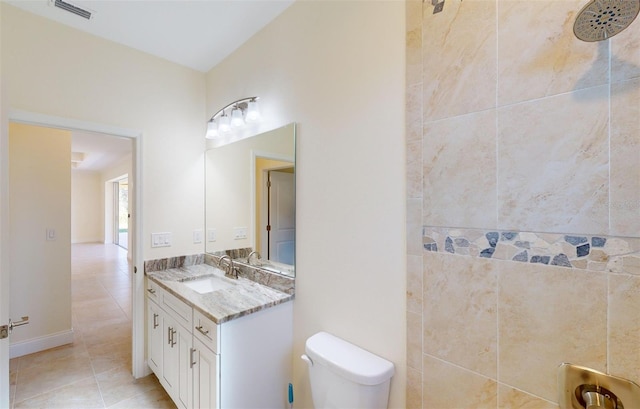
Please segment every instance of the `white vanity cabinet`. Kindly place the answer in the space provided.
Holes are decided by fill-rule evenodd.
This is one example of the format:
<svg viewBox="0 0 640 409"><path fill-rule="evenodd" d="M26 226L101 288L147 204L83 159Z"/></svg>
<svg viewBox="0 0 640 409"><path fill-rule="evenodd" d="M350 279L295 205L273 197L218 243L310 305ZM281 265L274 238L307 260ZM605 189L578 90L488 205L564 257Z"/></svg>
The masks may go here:
<svg viewBox="0 0 640 409"><path fill-rule="evenodd" d="M147 362L178 407L183 408L223 408L227 409L272 408L287 408L287 388L291 378L292 322L292 303L287 302L218 324L190 305L180 300L152 281L147 279Z"/></svg>
<svg viewBox="0 0 640 409"><path fill-rule="evenodd" d="M192 335L189 331L191 320L191 308L173 296L149 282L147 301L147 362L178 407L185 408L193 408L191 391L193 377L191 366L190 354L193 344Z"/></svg>

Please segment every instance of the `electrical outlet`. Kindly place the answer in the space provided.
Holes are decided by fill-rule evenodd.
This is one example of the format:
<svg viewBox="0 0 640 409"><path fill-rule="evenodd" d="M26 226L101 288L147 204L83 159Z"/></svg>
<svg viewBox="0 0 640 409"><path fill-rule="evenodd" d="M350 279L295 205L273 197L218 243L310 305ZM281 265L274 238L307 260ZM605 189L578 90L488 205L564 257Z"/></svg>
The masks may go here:
<svg viewBox="0 0 640 409"><path fill-rule="evenodd" d="M217 230L214 228L209 228L211 229L207 229L207 241L210 242L215 242L217 239Z"/></svg>
<svg viewBox="0 0 640 409"><path fill-rule="evenodd" d="M203 239L203 230L201 229L197 229L193 231L193 242L194 244L198 244L202 243Z"/></svg>
<svg viewBox="0 0 640 409"><path fill-rule="evenodd" d="M234 239L236 240L245 239L247 238L247 234L248 228L246 227L236 227L233 229L234 235Z"/></svg>

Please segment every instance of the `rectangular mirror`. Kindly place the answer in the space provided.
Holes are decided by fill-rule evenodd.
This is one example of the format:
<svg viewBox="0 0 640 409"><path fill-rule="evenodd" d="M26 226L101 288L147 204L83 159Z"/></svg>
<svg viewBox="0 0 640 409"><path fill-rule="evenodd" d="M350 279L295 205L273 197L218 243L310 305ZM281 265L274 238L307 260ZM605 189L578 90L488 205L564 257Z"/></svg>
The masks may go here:
<svg viewBox="0 0 640 409"><path fill-rule="evenodd" d="M220 254L225 253L245 263L251 251L258 251L262 259L252 258L252 263L268 270L290 276L295 275L295 122L283 127L225 145L207 150L205 157L205 202L205 228L206 253Z"/></svg>

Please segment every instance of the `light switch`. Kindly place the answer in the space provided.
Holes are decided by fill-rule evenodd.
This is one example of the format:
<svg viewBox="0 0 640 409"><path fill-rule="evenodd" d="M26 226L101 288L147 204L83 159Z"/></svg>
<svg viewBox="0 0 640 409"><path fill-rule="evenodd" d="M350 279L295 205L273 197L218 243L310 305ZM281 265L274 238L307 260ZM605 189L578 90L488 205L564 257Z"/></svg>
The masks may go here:
<svg viewBox="0 0 640 409"><path fill-rule="evenodd" d="M49 241L55 241L56 239L56 230L52 228L47 228L46 231L46 240Z"/></svg>
<svg viewBox="0 0 640 409"><path fill-rule="evenodd" d="M196 244L202 243L203 239L203 230L199 229L197 229L193 231L193 243Z"/></svg>
<svg viewBox="0 0 640 409"><path fill-rule="evenodd" d="M248 231L247 227L235 227L233 230L234 234L234 238L235 240L246 239L247 237L247 231Z"/></svg>
<svg viewBox="0 0 640 409"><path fill-rule="evenodd" d="M152 233L151 247L164 247L171 246L172 236L173 235L169 232L164 232L166 233Z"/></svg>
<svg viewBox="0 0 640 409"><path fill-rule="evenodd" d="M211 229L207 229L207 241L210 242L215 242L217 239L217 230L213 228L209 228Z"/></svg>

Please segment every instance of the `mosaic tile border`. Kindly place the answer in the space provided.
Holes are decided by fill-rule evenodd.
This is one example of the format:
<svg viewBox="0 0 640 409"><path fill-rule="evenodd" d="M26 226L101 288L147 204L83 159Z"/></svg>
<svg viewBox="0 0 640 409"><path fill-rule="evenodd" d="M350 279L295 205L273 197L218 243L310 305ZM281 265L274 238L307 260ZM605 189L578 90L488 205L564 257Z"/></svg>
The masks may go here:
<svg viewBox="0 0 640 409"><path fill-rule="evenodd" d="M423 247L425 251L444 252L453 254L529 263L537 263L570 268L640 275L640 238L562 234L491 230L450 228L423 226Z"/></svg>

